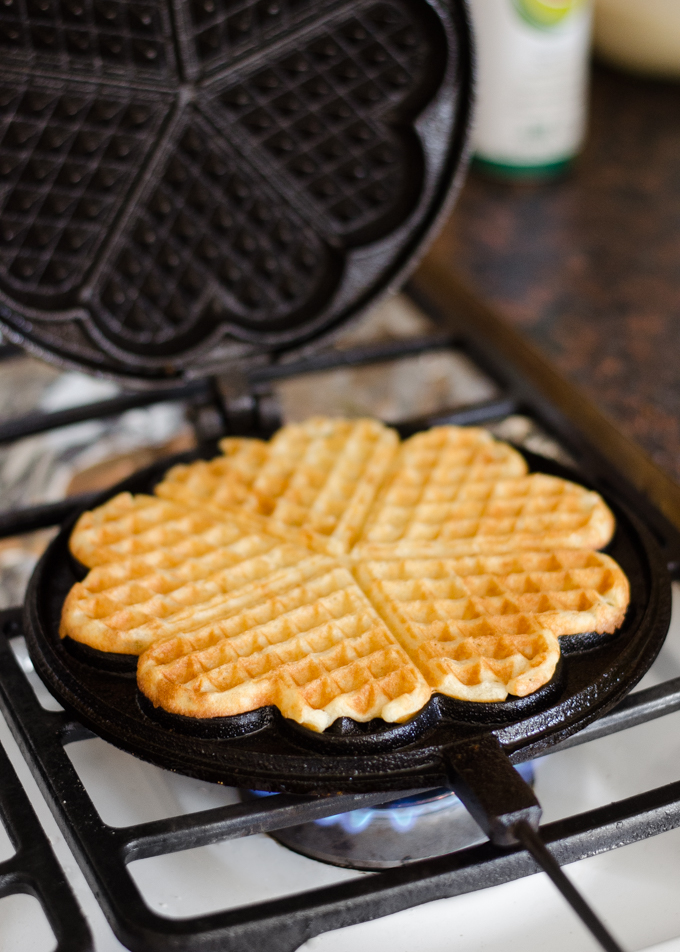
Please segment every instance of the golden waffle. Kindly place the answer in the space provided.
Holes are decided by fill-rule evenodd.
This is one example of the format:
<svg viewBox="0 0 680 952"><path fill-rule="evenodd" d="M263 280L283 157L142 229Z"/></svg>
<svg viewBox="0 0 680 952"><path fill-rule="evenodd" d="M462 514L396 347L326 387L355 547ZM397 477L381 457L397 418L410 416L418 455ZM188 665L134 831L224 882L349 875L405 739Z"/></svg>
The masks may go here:
<svg viewBox="0 0 680 952"><path fill-rule="evenodd" d="M148 495L132 495L128 493L121 493L92 511L87 511L80 516L68 541L71 552L82 564L90 568L131 555L140 551L146 551L160 540L159 531L164 541L166 534L173 532L173 522L180 521L177 529L183 538L192 533L191 522L182 527L181 520L197 519L194 509L189 517L187 509Z"/></svg>
<svg viewBox="0 0 680 952"><path fill-rule="evenodd" d="M139 686L154 703L188 716L226 716L274 703L287 715L319 731L343 714L358 720L402 720L415 713L435 690L465 700L492 701L529 693L551 679L559 656L558 636L589 631L612 632L623 620L629 596L627 579L613 560L592 550L610 540L614 518L598 495L557 477L524 474L525 462L515 451L479 430L441 427L398 444L396 436L374 421L312 421L282 430L270 443L236 439L223 441L224 458L172 469L158 489L163 498L122 494L78 521L70 543L75 556L94 569L70 593L63 608L62 633L102 650L143 654L139 663ZM344 499L351 517L337 506Z"/></svg>
<svg viewBox="0 0 680 952"><path fill-rule="evenodd" d="M549 554L539 553L449 561L423 560L357 564L352 573L327 559L322 574L246 608L189 633L152 646L140 659L138 678L143 693L169 711L203 717L228 715L275 703L286 716L319 730L344 714L362 722L377 716L399 721L419 710L434 690L463 700L492 701L528 694L551 678L559 656L558 634L613 630L622 621L628 598L627 580L615 562L604 554L568 550Z"/></svg>
<svg viewBox="0 0 680 952"><path fill-rule="evenodd" d="M138 680L141 691L170 712L199 717L226 716L275 703L286 717L319 731L343 715L362 722L380 716L389 721L402 721L419 710L428 700L432 691L345 567L330 565L324 573L271 598L264 594L258 604L185 635L154 645L139 659Z"/></svg>
<svg viewBox="0 0 680 952"><path fill-rule="evenodd" d="M551 678L560 651L555 637L586 632L612 633L623 621L629 598L628 581L616 562L602 553L564 549L553 553L524 552L511 556L490 556L452 560L414 560L359 563L355 571L363 588L434 690L465 700L502 700L509 693L523 697Z"/></svg>
<svg viewBox="0 0 680 952"><path fill-rule="evenodd" d="M228 510L235 507L270 515L275 502L253 488L253 483L269 457L269 444L259 440L242 438L226 438L219 443L224 455L208 461L198 460L188 464L180 464L170 469L154 491L157 496L183 504L196 505L211 505Z"/></svg>
<svg viewBox="0 0 680 952"><path fill-rule="evenodd" d="M246 486L251 496L242 502L243 507L266 514L287 525L305 527L328 538L330 551L345 553L360 530L369 507L397 450L397 433L376 421L363 419L353 421L312 418L306 422L283 427L268 443L228 439L220 442L225 458L173 469L154 491L161 497L192 505L198 500L229 510L234 500Z"/></svg>
<svg viewBox="0 0 680 952"><path fill-rule="evenodd" d="M606 544L613 534L614 522L611 512L598 494L561 478L540 474L480 482L463 482L446 487L411 481L408 471L399 470L375 503L354 553L357 558L397 558L440 557L559 548L598 548Z"/></svg>
<svg viewBox="0 0 680 952"><path fill-rule="evenodd" d="M356 556L363 558L404 558L461 556L469 554L569 547L599 548L610 540L615 521L599 495L562 479L541 474L526 475L526 463L519 453L479 428L439 427L413 437L398 446L395 432L372 420L347 421L313 418L305 423L284 427L269 444L254 440L230 439L222 442L224 457L173 468L155 490L158 496L188 505L215 505L227 511L235 506L268 515L288 525L304 527L329 538L328 551L341 555L357 544Z"/></svg>
<svg viewBox="0 0 680 952"><path fill-rule="evenodd" d="M376 494L385 483L399 451L398 434L376 421L312 418L304 423L283 427L268 444L255 440L225 439L220 444L225 456L207 463L201 461L172 469L154 491L158 496L191 505L199 501L229 509L236 504L292 526L304 526L329 538L329 551L345 554L358 538ZM486 431L476 428L441 427L431 431L429 441L407 440L403 447L420 447L421 468L434 467L437 479L451 477L458 483L467 480L486 482L526 473L526 463L520 454L504 443L497 441ZM405 455L402 448L400 459L411 460L415 454Z"/></svg>
<svg viewBox="0 0 680 952"><path fill-rule="evenodd" d="M192 510L151 497L122 494L81 519L87 528L76 535L75 554L84 562L87 555L96 563L84 580L72 587L62 610L61 633L100 650L139 655L155 641L197 628L217 618L222 618L283 588L311 577L330 561L306 547L304 536L296 543L263 528L261 521L242 513L233 513L227 518L196 509ZM87 546L90 522L102 523L107 529L106 544Z"/></svg>

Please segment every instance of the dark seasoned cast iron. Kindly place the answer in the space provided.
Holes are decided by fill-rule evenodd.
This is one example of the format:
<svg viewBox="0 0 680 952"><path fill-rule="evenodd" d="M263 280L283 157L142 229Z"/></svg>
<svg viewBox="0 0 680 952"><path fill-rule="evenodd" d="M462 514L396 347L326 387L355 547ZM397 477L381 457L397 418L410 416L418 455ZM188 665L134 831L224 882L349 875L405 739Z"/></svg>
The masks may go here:
<svg viewBox="0 0 680 952"><path fill-rule="evenodd" d="M401 278L445 209L464 156L471 86L469 33L463 0L68 0L4 0L0 16L0 322L11 339L57 361L126 378L151 382L204 373L234 362L297 347L347 320Z"/></svg>
<svg viewBox="0 0 680 952"><path fill-rule="evenodd" d="M615 538L607 549L625 571L631 583L631 605L622 628L613 636L579 636L562 639L563 658L552 681L530 697L493 704L472 704L436 696L409 722L397 726L378 721L362 726L343 719L323 734L316 734L282 717L276 709L266 708L236 717L204 721L155 712L136 689L133 660L84 651L57 636L63 599L78 575L67 548L71 525L65 526L43 556L30 583L25 610L25 634L36 669L54 695L87 725L110 742L163 767L211 781L302 794L411 789L438 786L451 780L452 750L473 751L474 768L482 771L483 759L506 780L495 752L504 751L517 763L573 734L621 700L648 669L665 638L670 618L670 585L665 564L649 531L612 496L607 497L618 523ZM170 463L166 461L126 480L117 490L149 491ZM553 462L526 453L532 468L573 478L574 474ZM465 775L465 757L454 770Z"/></svg>

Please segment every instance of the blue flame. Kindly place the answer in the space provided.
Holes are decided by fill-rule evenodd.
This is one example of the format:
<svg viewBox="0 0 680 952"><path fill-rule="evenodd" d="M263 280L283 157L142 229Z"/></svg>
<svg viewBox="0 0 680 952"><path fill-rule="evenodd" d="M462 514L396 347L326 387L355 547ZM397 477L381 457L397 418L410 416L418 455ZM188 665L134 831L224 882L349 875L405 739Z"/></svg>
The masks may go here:
<svg viewBox="0 0 680 952"><path fill-rule="evenodd" d="M406 832L412 829L421 815L460 805L459 798L448 790L443 790L423 799L417 796L404 798L391 804L374 808L361 809L317 819L312 822L322 827L339 826L350 835L358 833L366 829L374 822L387 822L397 832ZM532 783L534 775L533 764L527 763L515 767L520 774L528 783ZM260 791L251 791L258 796L270 796L271 794Z"/></svg>
<svg viewBox="0 0 680 952"><path fill-rule="evenodd" d="M449 791L441 791L441 794L422 799L416 796L397 801L391 805L369 809L361 809L314 820L314 823L324 827L337 825L350 835L360 832L375 822L387 822L397 832L406 832L412 829L421 815L460 805L460 800ZM529 783L533 782L534 773L532 764L528 763L516 767L521 776Z"/></svg>
<svg viewBox="0 0 680 952"><path fill-rule="evenodd" d="M405 804L400 806L388 807L383 807L376 809L360 809L350 812L318 819L313 822L321 826L329 826L338 825L348 834L355 834L365 829L374 822L388 822L396 832L405 832L413 828L418 818L425 813L435 812L447 805L458 802L458 798L451 795L436 800L420 803Z"/></svg>

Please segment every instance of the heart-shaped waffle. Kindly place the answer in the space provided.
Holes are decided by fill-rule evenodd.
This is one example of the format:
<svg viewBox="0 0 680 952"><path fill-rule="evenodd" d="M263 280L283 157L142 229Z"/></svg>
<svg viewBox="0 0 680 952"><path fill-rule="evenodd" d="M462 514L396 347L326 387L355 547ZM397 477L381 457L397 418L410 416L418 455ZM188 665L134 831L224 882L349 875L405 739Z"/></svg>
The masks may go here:
<svg viewBox="0 0 680 952"><path fill-rule="evenodd" d="M310 529L328 539L328 550L339 556L352 551L357 558L419 558L569 547L600 548L610 540L614 526L613 516L598 494L565 480L541 474L528 475L525 459L515 450L480 428L437 427L399 443L396 432L373 420L337 420L319 417L282 428L268 444L258 440L228 439L222 441L223 458L173 468L154 491L158 496L187 505L207 504L229 511L235 506L271 516L278 522Z"/></svg>
<svg viewBox="0 0 680 952"><path fill-rule="evenodd" d="M425 0L279 0L275 3L246 0L215 4L210 0L92 0L39 2L10 0L0 10L0 290L2 320L9 333L58 357L123 376L164 379L296 344L333 325L390 282L426 236L451 185L462 152L467 114L467 61L457 48L465 43L460 0L446 0L435 9Z"/></svg>
<svg viewBox="0 0 680 952"><path fill-rule="evenodd" d="M268 443L252 440L225 440L225 457L171 469L153 497L121 494L79 520L71 538L72 552L92 571L69 592L62 615L62 634L101 650L141 655L137 680L145 695L171 712L197 717L228 716L274 703L288 717L321 731L336 718L403 720L418 711L434 691L464 700L493 701L529 694L552 678L559 655L558 635L614 631L623 619L630 595L626 576L611 558L594 550L610 541L614 519L599 495L562 479L527 473L523 457L482 430L441 427L400 443L395 433L376 422L317 419L283 429Z"/></svg>

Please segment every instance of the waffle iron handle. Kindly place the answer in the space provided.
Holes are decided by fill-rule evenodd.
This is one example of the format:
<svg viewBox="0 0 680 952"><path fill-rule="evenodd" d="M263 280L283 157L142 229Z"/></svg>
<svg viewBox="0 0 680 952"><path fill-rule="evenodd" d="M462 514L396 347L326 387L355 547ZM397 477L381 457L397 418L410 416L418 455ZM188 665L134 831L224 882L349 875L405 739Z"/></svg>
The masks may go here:
<svg viewBox="0 0 680 952"><path fill-rule="evenodd" d="M443 754L449 783L468 811L494 845L504 847L520 844L547 874L577 915L606 952L623 952L621 947L570 881L544 843L539 833L539 824L542 811L532 789L515 770L500 744L491 733L478 738L469 739L444 749Z"/></svg>
<svg viewBox="0 0 680 952"><path fill-rule="evenodd" d="M538 830L542 809L531 788L513 767L500 744L493 735L489 734L445 748L444 755L450 785L483 831L495 845L505 847L515 845L518 841L513 830L519 821L525 821L534 831Z"/></svg>

